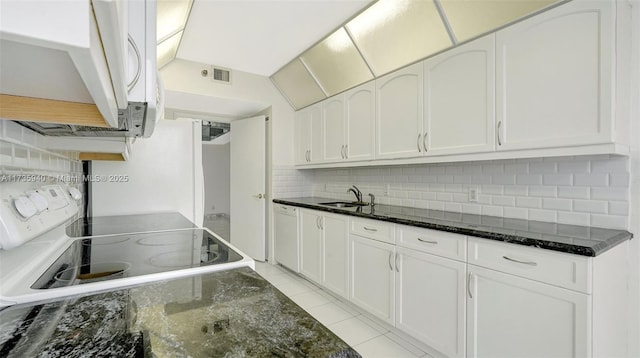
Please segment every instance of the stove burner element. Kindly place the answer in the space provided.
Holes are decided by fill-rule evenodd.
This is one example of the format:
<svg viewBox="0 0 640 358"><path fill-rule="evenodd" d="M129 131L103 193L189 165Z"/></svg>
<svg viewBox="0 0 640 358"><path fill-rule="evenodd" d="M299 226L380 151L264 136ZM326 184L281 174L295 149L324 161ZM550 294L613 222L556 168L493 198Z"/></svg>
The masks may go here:
<svg viewBox="0 0 640 358"><path fill-rule="evenodd" d="M63 286L76 285L109 280L119 278L127 277L127 272L131 267L130 263L120 262L105 262L103 263L96 263L85 265L71 267L59 272L55 275L55 279Z"/></svg>
<svg viewBox="0 0 640 358"><path fill-rule="evenodd" d="M149 259L149 264L156 267L175 268L183 268L192 267L194 263L205 264L212 264L216 262L220 256L219 253L206 250L206 252L193 252L185 251L171 252L160 254Z"/></svg>

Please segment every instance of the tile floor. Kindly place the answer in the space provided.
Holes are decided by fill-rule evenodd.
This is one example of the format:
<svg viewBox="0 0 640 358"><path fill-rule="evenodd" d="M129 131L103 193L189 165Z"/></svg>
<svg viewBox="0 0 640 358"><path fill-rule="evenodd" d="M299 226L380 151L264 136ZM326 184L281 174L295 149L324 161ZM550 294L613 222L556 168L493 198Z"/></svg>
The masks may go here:
<svg viewBox="0 0 640 358"><path fill-rule="evenodd" d="M432 357L423 351L389 331L362 314L357 310L310 282L278 266L267 263L256 262L256 271L332 331L356 350L365 358L373 358Z"/></svg>

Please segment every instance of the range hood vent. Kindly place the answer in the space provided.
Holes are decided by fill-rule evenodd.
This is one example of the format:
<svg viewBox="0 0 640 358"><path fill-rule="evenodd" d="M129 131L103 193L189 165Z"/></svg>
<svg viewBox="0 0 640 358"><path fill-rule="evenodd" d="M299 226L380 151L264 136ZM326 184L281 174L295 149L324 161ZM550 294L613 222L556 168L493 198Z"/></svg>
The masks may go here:
<svg viewBox="0 0 640 358"><path fill-rule="evenodd" d="M230 123L208 122L203 122L202 127L202 141L211 141L216 138L220 136L229 132L230 130Z"/></svg>

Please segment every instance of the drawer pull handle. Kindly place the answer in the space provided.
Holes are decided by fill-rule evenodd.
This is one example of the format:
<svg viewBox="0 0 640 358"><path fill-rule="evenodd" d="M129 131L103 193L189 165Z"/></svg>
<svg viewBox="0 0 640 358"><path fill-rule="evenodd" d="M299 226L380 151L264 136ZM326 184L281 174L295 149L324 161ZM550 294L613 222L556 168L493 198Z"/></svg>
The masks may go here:
<svg viewBox="0 0 640 358"><path fill-rule="evenodd" d="M503 256L504 259L514 262L528 265L533 266L537 266L537 264L536 262L526 261L522 261L511 258L507 256Z"/></svg>
<svg viewBox="0 0 640 358"><path fill-rule="evenodd" d="M362 227L366 230L372 232L377 232L378 230L374 228L369 228L365 226L366 227Z"/></svg>
<svg viewBox="0 0 640 358"><path fill-rule="evenodd" d="M418 241L425 243L434 244L438 244L438 242L437 241L427 240L420 238L418 238Z"/></svg>

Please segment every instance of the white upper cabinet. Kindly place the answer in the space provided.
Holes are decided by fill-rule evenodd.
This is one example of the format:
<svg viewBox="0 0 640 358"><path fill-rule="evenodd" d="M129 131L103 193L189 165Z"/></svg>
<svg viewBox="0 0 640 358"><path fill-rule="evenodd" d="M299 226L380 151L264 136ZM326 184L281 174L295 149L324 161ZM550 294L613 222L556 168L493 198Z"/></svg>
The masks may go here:
<svg viewBox="0 0 640 358"><path fill-rule="evenodd" d="M495 134L494 95L494 35L489 35L424 61L424 124L422 138L423 154L428 155L437 155L494 151Z"/></svg>
<svg viewBox="0 0 640 358"><path fill-rule="evenodd" d="M344 94L346 125L346 132L347 140L345 150L345 159L350 160L369 160L374 158L375 126L375 81L370 81L349 91Z"/></svg>
<svg viewBox="0 0 640 358"><path fill-rule="evenodd" d="M343 96L339 95L330 98L322 102L322 106L323 148L323 161L330 162L340 161L345 158L345 117Z"/></svg>
<svg viewBox="0 0 640 358"><path fill-rule="evenodd" d="M497 51L497 92L498 150L525 149L574 146L588 144L611 143L614 118L612 99L614 79L615 1L573 1L499 31L496 37Z"/></svg>
<svg viewBox="0 0 640 358"><path fill-rule="evenodd" d="M322 151L321 132L322 126L322 113L320 103L296 112L295 118L296 152L296 163L301 165L315 163L321 161Z"/></svg>
<svg viewBox="0 0 640 358"><path fill-rule="evenodd" d="M376 158L381 159L402 158L420 156L422 152L423 90L423 63L418 63L377 79L376 84L376 101L377 105L376 116L377 133L376 138Z"/></svg>

